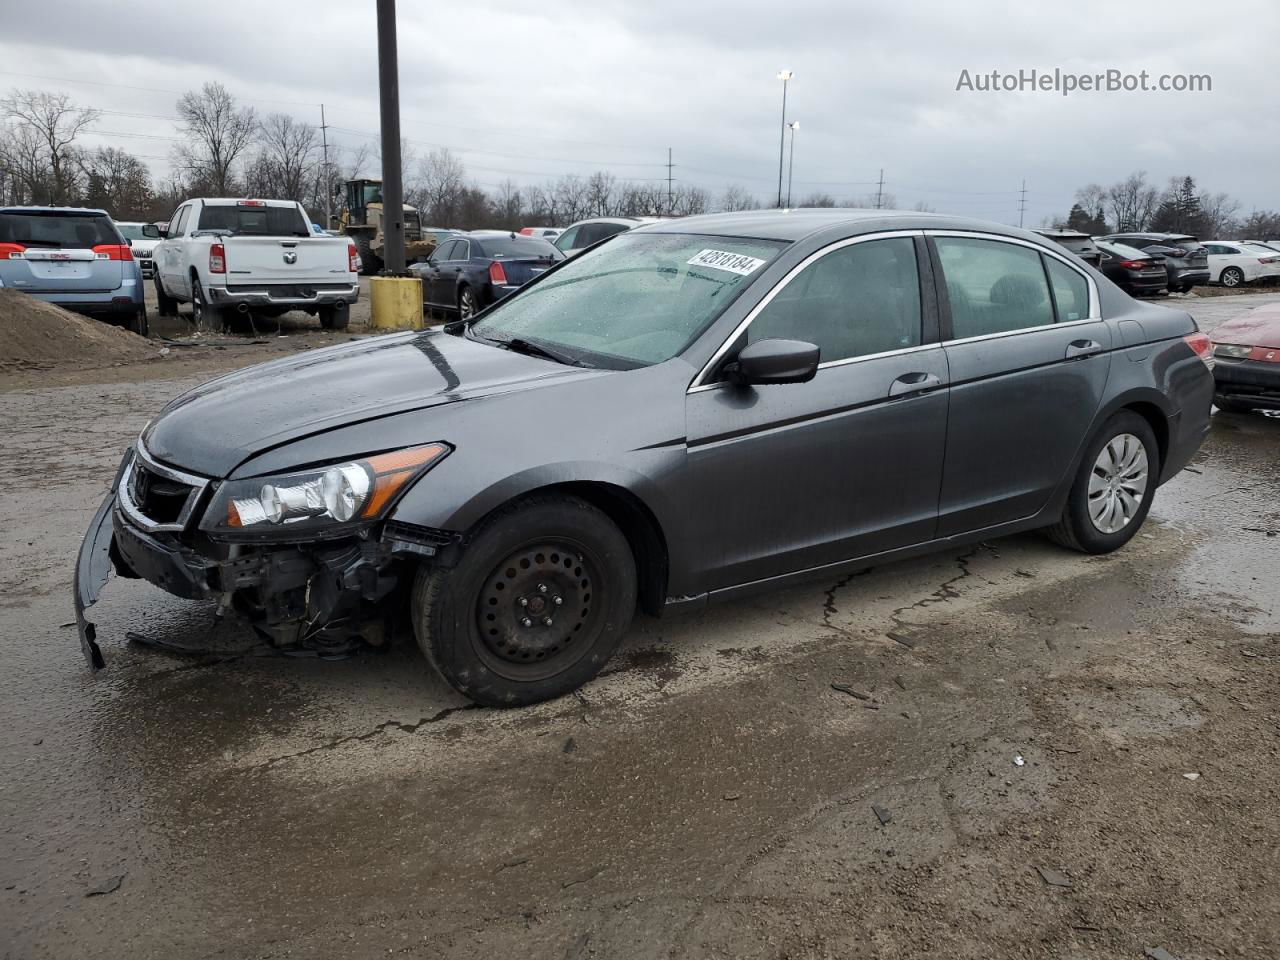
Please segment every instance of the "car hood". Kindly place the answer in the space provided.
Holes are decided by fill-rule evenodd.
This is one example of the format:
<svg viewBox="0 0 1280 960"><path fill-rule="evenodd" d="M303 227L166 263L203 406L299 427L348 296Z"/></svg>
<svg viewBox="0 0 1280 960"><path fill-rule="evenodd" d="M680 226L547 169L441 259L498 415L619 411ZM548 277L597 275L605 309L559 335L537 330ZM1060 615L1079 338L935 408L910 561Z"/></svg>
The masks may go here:
<svg viewBox="0 0 1280 960"><path fill-rule="evenodd" d="M1263 347L1270 349L1280 349L1280 304L1271 304L1256 308L1244 315L1228 321L1214 328L1210 334L1211 339L1217 343Z"/></svg>
<svg viewBox="0 0 1280 960"><path fill-rule="evenodd" d="M207 477L224 478L247 459L287 443L335 429L406 412L504 394L587 377L608 375L608 371L574 368L439 332L427 332L371 337L254 366L208 382L176 398L145 428L142 439L149 454L159 461ZM333 450L334 459L374 452L373 450ZM439 440L425 432L421 441Z"/></svg>

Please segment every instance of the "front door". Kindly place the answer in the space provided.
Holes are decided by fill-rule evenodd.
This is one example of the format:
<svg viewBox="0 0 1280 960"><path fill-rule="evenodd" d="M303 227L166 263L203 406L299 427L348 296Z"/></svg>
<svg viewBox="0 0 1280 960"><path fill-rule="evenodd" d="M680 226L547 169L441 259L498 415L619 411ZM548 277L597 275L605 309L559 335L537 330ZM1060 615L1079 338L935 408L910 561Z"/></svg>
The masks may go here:
<svg viewBox="0 0 1280 960"><path fill-rule="evenodd" d="M945 285L944 338L951 379L949 421L939 517L939 536L947 536L1026 518L1038 512L1067 475L1101 403L1110 368L1112 341L1110 328L1098 315L1085 273L1033 245L964 236L933 237Z"/></svg>
<svg viewBox="0 0 1280 960"><path fill-rule="evenodd" d="M756 312L734 348L766 338L803 340L820 346L821 366L812 382L741 387L719 381L693 387L687 398L688 528L703 547L694 579L709 591L923 542L934 537L947 417L947 361L937 337L928 266L917 267L924 241L909 235L844 240L813 256L779 284Z"/></svg>

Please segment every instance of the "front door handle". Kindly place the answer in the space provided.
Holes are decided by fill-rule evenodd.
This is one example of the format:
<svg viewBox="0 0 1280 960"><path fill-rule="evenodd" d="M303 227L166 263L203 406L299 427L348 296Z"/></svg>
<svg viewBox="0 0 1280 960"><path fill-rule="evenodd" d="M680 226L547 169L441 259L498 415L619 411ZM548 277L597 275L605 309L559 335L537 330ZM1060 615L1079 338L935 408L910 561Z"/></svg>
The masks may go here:
<svg viewBox="0 0 1280 960"><path fill-rule="evenodd" d="M894 380L890 387L888 395L892 397L902 397L922 393L940 387L942 383L941 379L935 374L924 372L911 372L903 375Z"/></svg>
<svg viewBox="0 0 1280 960"><path fill-rule="evenodd" d="M1066 348L1065 359L1081 359L1101 353L1103 348L1097 341L1087 339L1073 340Z"/></svg>

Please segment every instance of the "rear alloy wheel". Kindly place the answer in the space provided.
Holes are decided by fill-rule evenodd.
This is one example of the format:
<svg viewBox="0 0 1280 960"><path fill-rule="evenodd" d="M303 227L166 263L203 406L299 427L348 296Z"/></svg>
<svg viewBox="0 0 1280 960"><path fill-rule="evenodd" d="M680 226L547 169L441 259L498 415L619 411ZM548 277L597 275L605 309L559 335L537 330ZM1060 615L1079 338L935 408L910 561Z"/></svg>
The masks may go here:
<svg viewBox="0 0 1280 960"><path fill-rule="evenodd" d="M467 319L475 315L478 311L478 303L474 293L470 287L463 287L459 295L459 312L461 319Z"/></svg>
<svg viewBox="0 0 1280 960"><path fill-rule="evenodd" d="M637 592L635 561L625 537L603 513L584 501L569 497L533 496L502 509L481 523L455 567L422 566L415 584L412 608L416 636L428 659L451 685L476 702L488 706L519 706L569 693L596 675L616 649L634 614Z"/></svg>
<svg viewBox="0 0 1280 960"><path fill-rule="evenodd" d="M1245 279L1243 271L1240 268L1232 266L1224 269L1220 276L1220 282L1223 286L1230 287L1236 287L1242 285Z"/></svg>
<svg viewBox="0 0 1280 960"><path fill-rule="evenodd" d="M1146 518L1158 481L1160 466L1159 450L1151 427L1143 417L1131 411L1121 411L1106 422L1086 450L1059 521L1046 531L1052 539L1067 547L1094 554L1111 552L1127 543L1139 530Z"/></svg>

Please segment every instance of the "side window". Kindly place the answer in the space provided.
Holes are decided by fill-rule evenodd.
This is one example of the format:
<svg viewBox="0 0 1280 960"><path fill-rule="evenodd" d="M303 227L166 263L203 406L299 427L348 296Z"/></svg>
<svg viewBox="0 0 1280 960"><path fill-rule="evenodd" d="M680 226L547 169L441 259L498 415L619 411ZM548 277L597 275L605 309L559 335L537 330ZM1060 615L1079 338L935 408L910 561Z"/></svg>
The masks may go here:
<svg viewBox="0 0 1280 960"><path fill-rule="evenodd" d="M466 261L470 259L470 241L464 240L456 240L450 254L449 259L453 261Z"/></svg>
<svg viewBox="0 0 1280 960"><path fill-rule="evenodd" d="M935 242L945 279L952 321L952 338L959 339L1009 332L1055 323L1053 307L1040 254L1034 249L1000 241L953 237L936 237Z"/></svg>
<svg viewBox="0 0 1280 960"><path fill-rule="evenodd" d="M576 226L568 229L559 235L554 242L557 247L563 251L568 251L577 247L576 238L581 228Z"/></svg>
<svg viewBox="0 0 1280 960"><path fill-rule="evenodd" d="M438 262L442 262L451 259L452 253L457 247L458 241L454 240L449 240L436 250L431 260Z"/></svg>
<svg viewBox="0 0 1280 960"><path fill-rule="evenodd" d="M169 236L176 237L184 236L186 221L191 208L189 205L184 205L176 211L174 220L171 220L168 230Z"/></svg>
<svg viewBox="0 0 1280 960"><path fill-rule="evenodd" d="M826 254L795 276L752 321L747 331L748 342L774 338L799 340L816 344L820 349L820 361L824 363L920 345L922 338L922 318L918 271L912 238L891 238L851 244Z"/></svg>
<svg viewBox="0 0 1280 960"><path fill-rule="evenodd" d="M1052 257L1045 257L1057 313L1057 322L1061 323L1084 319L1089 316L1089 289L1087 281L1080 273Z"/></svg>

